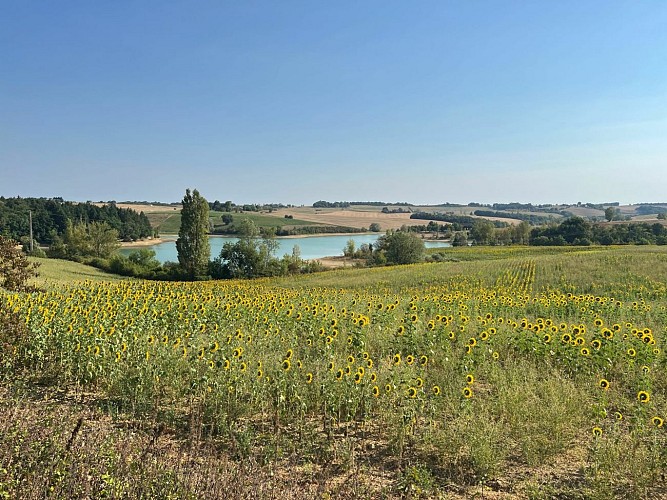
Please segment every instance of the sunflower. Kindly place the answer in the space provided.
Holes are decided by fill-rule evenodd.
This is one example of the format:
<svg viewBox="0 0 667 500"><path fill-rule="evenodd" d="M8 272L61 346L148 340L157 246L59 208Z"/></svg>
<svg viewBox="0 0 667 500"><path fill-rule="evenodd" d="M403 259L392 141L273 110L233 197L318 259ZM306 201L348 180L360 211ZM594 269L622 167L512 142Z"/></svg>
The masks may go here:
<svg viewBox="0 0 667 500"><path fill-rule="evenodd" d="M405 331L405 327L402 325L398 327L397 333L400 335L402 335Z"/></svg>
<svg viewBox="0 0 667 500"><path fill-rule="evenodd" d="M651 420L652 424L656 426L658 428L662 428L664 423L664 421L661 417L657 416L653 416Z"/></svg>
<svg viewBox="0 0 667 500"><path fill-rule="evenodd" d="M378 386L376 385L377 386L373 386L372 390L372 394L374 397L378 397L380 394L380 390Z"/></svg>
<svg viewBox="0 0 667 500"><path fill-rule="evenodd" d="M422 378L418 377L416 380L415 384L417 388L422 388L424 384L424 382Z"/></svg>
<svg viewBox="0 0 667 500"><path fill-rule="evenodd" d="M354 382L357 384L361 383L361 382L363 378L363 374L359 372L356 372L354 378Z"/></svg>
<svg viewBox="0 0 667 500"><path fill-rule="evenodd" d="M470 385L474 383L474 376L471 374L467 374L466 377L466 383Z"/></svg>
<svg viewBox="0 0 667 500"><path fill-rule="evenodd" d="M471 388L469 387L465 387L462 391L463 396L467 399L471 398L473 396L473 392Z"/></svg>
<svg viewBox="0 0 667 500"><path fill-rule="evenodd" d="M496 351L495 350L492 354L492 358L495 360L498 360L499 358L499 353Z"/></svg>
<svg viewBox="0 0 667 500"><path fill-rule="evenodd" d="M393 357L393 364L395 365L399 365L401 362L401 357L400 353L396 353Z"/></svg>
<svg viewBox="0 0 667 500"><path fill-rule="evenodd" d="M311 384L313 380L313 374L311 373L307 373L305 379L307 384Z"/></svg>
<svg viewBox="0 0 667 500"><path fill-rule="evenodd" d="M335 365L333 361L330 361L328 364L328 371L333 371L335 367Z"/></svg>
<svg viewBox="0 0 667 500"><path fill-rule="evenodd" d="M433 394L437 396L438 395L441 393L440 387L436 385L437 386L433 386L432 390Z"/></svg>
<svg viewBox="0 0 667 500"><path fill-rule="evenodd" d="M393 388L392 384L388 383L387 383L384 388L387 393L391 392Z"/></svg>
<svg viewBox="0 0 667 500"><path fill-rule="evenodd" d="M410 387L408 390L408 397L413 398L415 398L417 395L417 389L413 387Z"/></svg>
<svg viewBox="0 0 667 500"><path fill-rule="evenodd" d="M406 362L408 365L412 365L415 361L415 360L414 356L410 355L407 355L409 356L406 356Z"/></svg>
<svg viewBox="0 0 667 500"><path fill-rule="evenodd" d="M598 382L599 387L606 390L607 389L608 389L610 385L609 381L603 378Z"/></svg>
<svg viewBox="0 0 667 500"><path fill-rule="evenodd" d="M593 435L597 438L601 437L603 433L603 432L602 428L598 427L594 427L592 430Z"/></svg>
<svg viewBox="0 0 667 500"><path fill-rule="evenodd" d="M636 355L636 353L635 349L631 348L630 347L627 351L628 356L633 357L637 356Z"/></svg>
<svg viewBox="0 0 667 500"><path fill-rule="evenodd" d="M291 367L291 364L290 359L285 359L282 363L282 369L285 371L289 371Z"/></svg>
<svg viewBox="0 0 667 500"><path fill-rule="evenodd" d="M615 414L614 415L616 419L617 420L622 420L623 418L623 414L621 412L617 411L613 413Z"/></svg>
<svg viewBox="0 0 667 500"><path fill-rule="evenodd" d="M341 380L343 379L344 373L342 369L338 369L338 370L336 373L336 380L340 381Z"/></svg>
<svg viewBox="0 0 667 500"><path fill-rule="evenodd" d="M355 359L354 356L350 355L349 355L347 359L348 364L350 364L354 363Z"/></svg>
<svg viewBox="0 0 667 500"><path fill-rule="evenodd" d="M650 394L646 391L639 391L637 394L637 398L639 402L644 403L648 403L650 400Z"/></svg>

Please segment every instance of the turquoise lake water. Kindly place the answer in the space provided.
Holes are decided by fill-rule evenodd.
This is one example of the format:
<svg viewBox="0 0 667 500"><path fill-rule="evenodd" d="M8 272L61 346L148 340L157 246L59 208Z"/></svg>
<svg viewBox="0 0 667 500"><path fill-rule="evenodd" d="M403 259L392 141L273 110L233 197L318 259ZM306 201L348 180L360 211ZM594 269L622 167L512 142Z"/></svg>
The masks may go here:
<svg viewBox="0 0 667 500"><path fill-rule="evenodd" d="M302 259L308 260L331 256L342 256L348 240L353 239L357 248L364 244L374 244L381 235L377 234L361 234L359 235L330 235L306 237L282 238L275 239L279 244L275 257L281 257L285 254L292 254L293 246L298 245ZM174 262L178 261L175 241L166 241L160 244L144 247L155 251L157 260L163 263L169 261ZM237 242L237 238L217 236L209 237L211 248L211 258L218 257L225 242ZM428 248L450 246L449 242L440 242L426 241L424 245ZM138 248L123 248L120 253L127 255Z"/></svg>

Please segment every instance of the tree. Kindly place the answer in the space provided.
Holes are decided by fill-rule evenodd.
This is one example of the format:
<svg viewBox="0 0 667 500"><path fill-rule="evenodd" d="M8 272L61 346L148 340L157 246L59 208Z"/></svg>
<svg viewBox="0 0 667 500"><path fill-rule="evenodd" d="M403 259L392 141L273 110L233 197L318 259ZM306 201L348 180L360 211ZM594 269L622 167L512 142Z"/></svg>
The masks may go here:
<svg viewBox="0 0 667 500"><path fill-rule="evenodd" d="M231 214L227 213L224 213L221 218L224 225L229 225L233 223L233 217Z"/></svg>
<svg viewBox="0 0 667 500"><path fill-rule="evenodd" d="M112 228L105 222L99 222L93 221L88 227L88 236L90 243L89 245L92 255L97 257L106 258L110 257L120 246L118 239L118 231Z"/></svg>
<svg viewBox="0 0 667 500"><path fill-rule="evenodd" d="M525 221L521 221L519 224L513 227L513 233L512 242L520 244L525 245L529 244L529 240L531 228L529 223Z"/></svg>
<svg viewBox="0 0 667 500"><path fill-rule="evenodd" d="M207 234L209 226L209 205L205 198L201 196L196 189L191 193L187 188L186 193L182 201L181 220L179 235L176 244L179 264L187 277L192 280L203 278L206 273L210 256L210 245Z"/></svg>
<svg viewBox="0 0 667 500"><path fill-rule="evenodd" d="M492 222L486 219L477 219L473 224L470 234L476 245L487 245L492 243L494 235L495 228Z"/></svg>
<svg viewBox="0 0 667 500"><path fill-rule="evenodd" d="M27 258L17 246L17 242L11 239L0 236L0 287L12 291L20 292L33 290L27 283L30 278L38 275L36 270L39 264L29 262Z"/></svg>
<svg viewBox="0 0 667 500"><path fill-rule="evenodd" d="M658 212L657 219L660 220L666 220L667 218L667 213L663 212L659 213Z"/></svg>
<svg viewBox="0 0 667 500"><path fill-rule="evenodd" d="M379 223L371 223L369 227L369 230L372 232L379 232L381 231L381 227Z"/></svg>
<svg viewBox="0 0 667 500"><path fill-rule="evenodd" d="M609 222L610 222L617 218L620 212L617 208L611 206L605 209L605 219Z"/></svg>
<svg viewBox="0 0 667 500"><path fill-rule="evenodd" d="M275 238L275 228L264 228L261 232L251 219L243 219L239 225L238 233L239 239L236 243L225 243L219 256L214 261L211 266L214 277L227 278L249 278L281 274L280 261L273 256L278 247L278 243Z"/></svg>
<svg viewBox="0 0 667 500"><path fill-rule="evenodd" d="M467 246L468 242L467 243L467 238L464 232L459 231L455 233L453 238L452 241L452 246L454 247L463 246Z"/></svg>
<svg viewBox="0 0 667 500"><path fill-rule="evenodd" d="M377 244L379 250L383 251L388 262L394 264L407 264L419 262L423 259L425 251L424 243L418 236L413 233L401 231L395 231L387 234L379 239Z"/></svg>
<svg viewBox="0 0 667 500"><path fill-rule="evenodd" d="M355 241L353 239L349 239L347 242L343 252L345 257L353 257L355 253L356 249Z"/></svg>

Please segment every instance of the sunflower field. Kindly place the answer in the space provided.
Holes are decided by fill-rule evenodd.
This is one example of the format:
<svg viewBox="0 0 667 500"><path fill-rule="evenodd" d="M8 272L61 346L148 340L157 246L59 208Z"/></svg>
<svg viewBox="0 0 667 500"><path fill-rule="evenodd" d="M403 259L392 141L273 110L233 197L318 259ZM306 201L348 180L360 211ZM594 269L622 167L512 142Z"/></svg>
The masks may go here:
<svg viewBox="0 0 667 500"><path fill-rule="evenodd" d="M653 498L666 495L667 421L667 251L659 247L574 250L452 249L451 261L391 268L343 270L305 277L268 280L177 283L139 281L90 281L52 285L38 294L0 294L0 310L21 324L19 329L5 329L0 338L4 384L10 386L20 379L29 387L57 387L72 401L92 401L115 422L135 422L141 428L161 428L154 441L166 435L232 461L295 474L307 492L334 496L342 478L356 482L359 496L447 497L489 491L502 497ZM35 478L12 462L20 459L7 445L18 446L5 427L0 489L13 497L22 483ZM169 476L186 494L207 495L207 486L182 486L187 479ZM65 496L72 484L48 480L55 497ZM60 447L76 448L75 434L64 434ZM108 495L123 497L124 486ZM475 253L468 263L462 252ZM62 474L74 477L70 466Z"/></svg>

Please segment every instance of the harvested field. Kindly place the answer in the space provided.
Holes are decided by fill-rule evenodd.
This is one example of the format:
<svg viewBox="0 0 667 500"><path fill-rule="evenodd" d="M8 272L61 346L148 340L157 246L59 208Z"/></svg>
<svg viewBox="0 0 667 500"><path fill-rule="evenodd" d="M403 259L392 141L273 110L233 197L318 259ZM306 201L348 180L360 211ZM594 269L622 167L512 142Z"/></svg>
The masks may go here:
<svg viewBox="0 0 667 500"><path fill-rule="evenodd" d="M374 211L350 209L318 209L307 207L309 208L297 208L281 209L269 214L276 217L282 218L286 215L292 215L296 218L312 222L328 225L333 225L367 229L371 223L378 223L383 231L387 229L398 229L403 225L413 225L417 223L410 219L410 213L394 214L384 214L378 209Z"/></svg>

